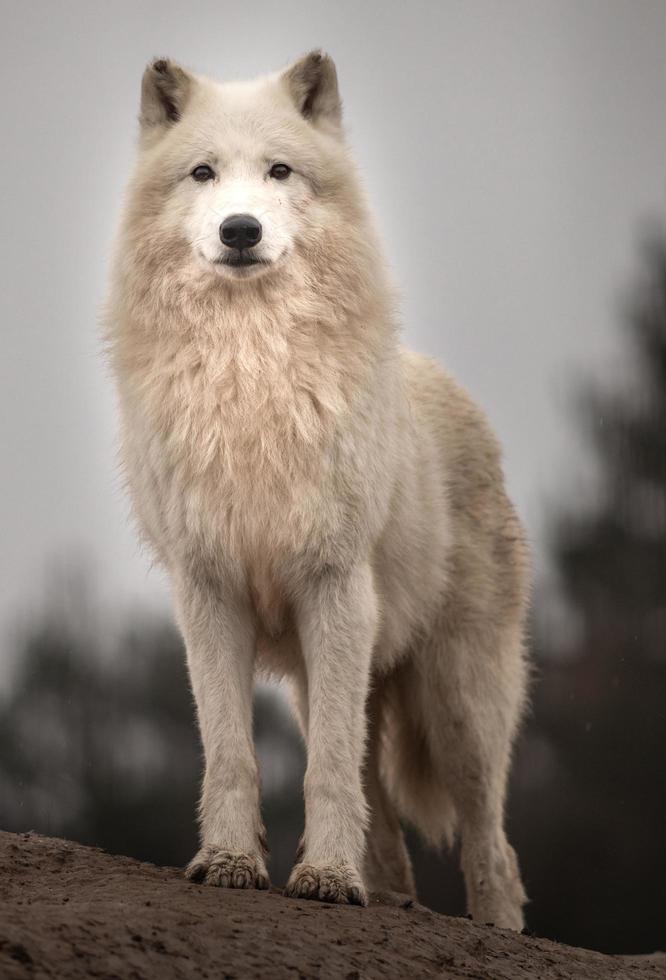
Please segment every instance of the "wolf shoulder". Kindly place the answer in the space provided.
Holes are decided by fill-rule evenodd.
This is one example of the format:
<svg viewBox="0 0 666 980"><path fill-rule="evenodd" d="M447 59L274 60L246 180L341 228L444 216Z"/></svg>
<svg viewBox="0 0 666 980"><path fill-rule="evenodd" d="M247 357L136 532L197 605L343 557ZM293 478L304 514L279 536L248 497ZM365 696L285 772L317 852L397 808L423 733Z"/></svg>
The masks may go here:
<svg viewBox="0 0 666 980"><path fill-rule="evenodd" d="M415 431L435 451L441 470L441 478L446 484L449 503L453 510L493 522L498 519L512 523L516 533L520 532L519 522L505 489L501 446L484 411L460 383L433 359L401 347L400 352L408 408Z"/></svg>
<svg viewBox="0 0 666 980"><path fill-rule="evenodd" d="M401 347L400 355L405 383L405 390L412 416L417 425L424 426L436 437L437 444L445 454L447 463L454 466L474 463L485 471L488 477L501 476L501 451L499 442L483 410L461 384L434 360L426 356Z"/></svg>

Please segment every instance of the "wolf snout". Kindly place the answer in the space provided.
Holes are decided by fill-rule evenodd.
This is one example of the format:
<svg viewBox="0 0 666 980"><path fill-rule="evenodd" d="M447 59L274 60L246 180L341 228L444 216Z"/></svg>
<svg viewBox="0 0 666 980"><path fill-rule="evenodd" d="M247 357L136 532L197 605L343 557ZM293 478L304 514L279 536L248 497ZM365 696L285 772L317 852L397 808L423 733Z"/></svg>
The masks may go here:
<svg viewBox="0 0 666 980"><path fill-rule="evenodd" d="M230 216L223 221L219 228L219 233L222 243L230 248L243 249L251 248L259 243L262 237L262 224L250 214L238 214Z"/></svg>

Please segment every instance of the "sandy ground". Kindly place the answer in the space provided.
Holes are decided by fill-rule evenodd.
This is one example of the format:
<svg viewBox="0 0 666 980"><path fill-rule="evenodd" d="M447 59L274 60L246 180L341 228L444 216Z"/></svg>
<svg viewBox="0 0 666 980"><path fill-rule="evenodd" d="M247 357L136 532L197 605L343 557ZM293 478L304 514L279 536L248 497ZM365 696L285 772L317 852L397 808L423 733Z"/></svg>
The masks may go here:
<svg viewBox="0 0 666 980"><path fill-rule="evenodd" d="M666 978L665 956L624 958L612 957L439 915L394 896L374 900L368 909L286 899L280 893L222 890L186 882L178 870L155 867L64 841L31 834L17 835L0 832L0 979L7 980L89 978L237 978L368 980L372 978L501 978L505 980L541 980Z"/></svg>

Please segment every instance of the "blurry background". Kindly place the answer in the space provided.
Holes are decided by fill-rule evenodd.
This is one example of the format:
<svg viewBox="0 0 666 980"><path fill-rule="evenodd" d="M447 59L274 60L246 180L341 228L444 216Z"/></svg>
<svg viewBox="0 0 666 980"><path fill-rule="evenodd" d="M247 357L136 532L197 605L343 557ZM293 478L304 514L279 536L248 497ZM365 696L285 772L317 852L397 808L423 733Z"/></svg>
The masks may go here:
<svg viewBox="0 0 666 980"><path fill-rule="evenodd" d="M446 363L486 409L503 443L509 487L529 528L537 572L532 630L535 661L534 704L517 752L508 819L531 898L528 925L544 936L610 951L645 951L664 946L666 665L666 7L664 0L443 0L398 2L122 2L3 3L1 26L3 232L0 238L0 411L2 556L0 562L0 828L65 835L153 861L183 864L193 853L200 756L181 648L172 624L165 581L137 549L115 465L115 399L100 353L98 318L115 224L134 149L140 75L152 55L168 54L197 70L228 79L277 69L312 47L323 46L336 58L351 139L401 288L406 342ZM303 750L281 700L268 688L258 694L256 720L275 883L284 882L301 831ZM462 912L462 887L454 861L415 851L421 900L446 912Z"/></svg>

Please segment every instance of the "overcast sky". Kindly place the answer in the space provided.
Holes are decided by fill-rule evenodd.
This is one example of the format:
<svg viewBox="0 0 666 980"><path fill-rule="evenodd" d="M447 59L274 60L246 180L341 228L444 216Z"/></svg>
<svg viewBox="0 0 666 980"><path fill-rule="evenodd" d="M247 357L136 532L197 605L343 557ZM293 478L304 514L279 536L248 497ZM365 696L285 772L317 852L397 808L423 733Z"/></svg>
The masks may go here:
<svg viewBox="0 0 666 980"><path fill-rule="evenodd" d="M0 563L0 630L41 607L49 567L63 569L79 555L89 560L102 601L121 608L163 605L166 587L137 549L114 466L115 415L113 391L100 355L97 321L123 185L134 153L140 73L151 56L168 54L192 68L228 80L274 70L316 45L327 49L337 62L349 131L403 296L405 340L446 363L484 406L503 442L509 487L524 516L542 569L545 520L551 507L581 501L589 474L567 398L576 379L622 377L627 360L617 327L617 302L632 281L642 220L666 210L666 2L662 0L460 0L349 2L103 2L96 0L14 3L4 0L1 33L2 173L0 427L2 454L2 547Z"/></svg>

